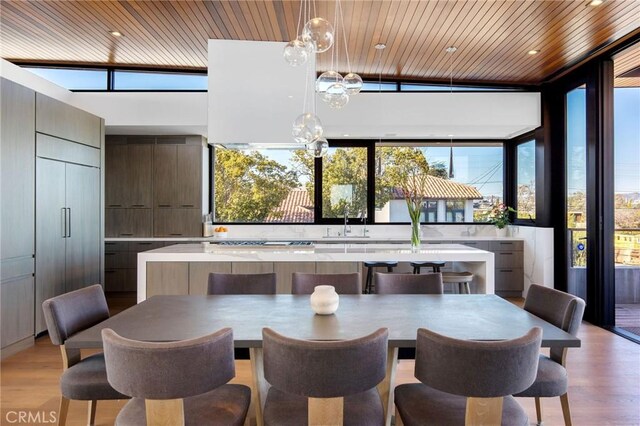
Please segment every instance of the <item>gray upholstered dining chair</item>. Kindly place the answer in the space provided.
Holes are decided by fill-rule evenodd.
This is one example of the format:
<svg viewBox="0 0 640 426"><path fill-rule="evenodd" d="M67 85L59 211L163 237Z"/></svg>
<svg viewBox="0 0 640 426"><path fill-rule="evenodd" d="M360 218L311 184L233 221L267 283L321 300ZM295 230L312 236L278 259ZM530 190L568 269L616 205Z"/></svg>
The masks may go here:
<svg viewBox="0 0 640 426"><path fill-rule="evenodd" d="M527 426L528 416L511 395L529 387L535 379L542 335L542 329L535 327L523 336L510 340L485 342L453 339L425 329L418 329L415 374L422 383L405 384L395 387L396 425L514 425Z"/></svg>
<svg viewBox="0 0 640 426"><path fill-rule="evenodd" d="M375 280L376 284L375 289L376 294L443 294L443 290L442 273L414 274L407 274L381 273L375 272Z"/></svg>
<svg viewBox="0 0 640 426"><path fill-rule="evenodd" d="M552 324L570 334L576 336L581 323L585 308L585 302L581 298L553 289L538 285L531 285L524 303L524 309L536 316ZM569 426L572 424L568 397L568 378L566 368L566 357L568 348L551 348L549 357L540 353L538 372L536 379L532 386L513 396L520 397L534 397L538 424L542 424L542 410L540 398L545 397L560 397L565 425Z"/></svg>
<svg viewBox="0 0 640 426"><path fill-rule="evenodd" d="M208 284L207 295L229 295L252 294L276 294L276 273L246 274L210 273L208 279Z"/></svg>
<svg viewBox="0 0 640 426"><path fill-rule="evenodd" d="M123 399L129 398L115 390L108 383L106 372L104 355L100 353L81 359L81 354L79 349L66 348L65 343L69 337L109 318L108 306L101 285L96 284L91 286L64 294L44 301L42 306L50 338L54 345L60 346L63 363L63 372L60 380L61 396L58 418L58 425L64 425L66 422L70 400L77 400L88 401L88 425L94 425L97 401Z"/></svg>
<svg viewBox="0 0 640 426"><path fill-rule="evenodd" d="M309 341L292 339L281 335L266 327L263 331L264 377L272 385L267 394L264 412L264 425L294 426L307 425L362 425L375 426L384 424L384 413L381 399L376 387L385 377L388 334L387 329L380 329L368 336L346 341Z"/></svg>
<svg viewBox="0 0 640 426"><path fill-rule="evenodd" d="M294 272L292 275L292 294L313 294L315 286L324 285L329 285L334 286L338 294L362 294L362 279L360 273L328 274L319 274Z"/></svg>
<svg viewBox="0 0 640 426"><path fill-rule="evenodd" d="M231 329L225 328L209 335L182 341L157 343L137 341L123 338L110 329L102 330L108 381L116 390L133 397L122 409L116 419L116 425L240 425L244 423L251 399L251 390L247 386L226 383L235 376L233 353L233 334Z"/></svg>

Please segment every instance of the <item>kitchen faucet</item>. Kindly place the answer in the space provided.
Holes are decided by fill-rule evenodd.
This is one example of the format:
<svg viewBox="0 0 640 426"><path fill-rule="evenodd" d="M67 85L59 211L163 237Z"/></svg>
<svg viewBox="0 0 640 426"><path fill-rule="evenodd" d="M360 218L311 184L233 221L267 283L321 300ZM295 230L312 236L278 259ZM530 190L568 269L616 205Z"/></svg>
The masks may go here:
<svg viewBox="0 0 640 426"><path fill-rule="evenodd" d="M348 213L347 209L345 209L344 214L344 223L343 236L346 236L351 233L351 227L352 226L348 225Z"/></svg>

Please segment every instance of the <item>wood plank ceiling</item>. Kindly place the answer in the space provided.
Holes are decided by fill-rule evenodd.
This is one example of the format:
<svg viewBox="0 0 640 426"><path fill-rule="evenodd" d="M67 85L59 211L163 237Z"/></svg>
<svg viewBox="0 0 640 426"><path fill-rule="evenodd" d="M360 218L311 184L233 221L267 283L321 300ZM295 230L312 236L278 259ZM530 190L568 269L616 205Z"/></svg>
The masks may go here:
<svg viewBox="0 0 640 426"><path fill-rule="evenodd" d="M449 76L449 65L445 47L453 45L459 48L454 57L453 78L458 81L477 81L533 84L541 82L557 71L579 60L595 49L640 29L640 0L608 0L598 7L589 6L589 0L540 1L508 0L466 1L342 0L346 33L353 71L365 76L377 76L380 71L374 45L383 41L387 46L382 58L382 76L389 78L446 81ZM97 1L1 0L0 57L16 61L92 64L162 68L204 69L207 65L207 38L226 39L287 41L295 37L300 2L275 0L253 1L211 1L197 0L163 1L107 0ZM317 15L330 19L334 16L334 1L317 1ZM331 57L329 52L319 55L318 71L328 70ZM114 37L109 33L114 30L121 32L123 37ZM528 50L539 50L538 55L527 55Z"/></svg>

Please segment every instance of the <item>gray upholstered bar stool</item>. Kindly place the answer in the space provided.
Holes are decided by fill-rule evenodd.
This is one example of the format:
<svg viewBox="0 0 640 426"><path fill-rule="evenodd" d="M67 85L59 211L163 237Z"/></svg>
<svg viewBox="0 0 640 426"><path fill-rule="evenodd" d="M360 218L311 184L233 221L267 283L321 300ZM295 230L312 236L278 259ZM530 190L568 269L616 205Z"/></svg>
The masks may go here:
<svg viewBox="0 0 640 426"><path fill-rule="evenodd" d="M444 284L458 284L458 292L461 294L470 294L470 288L469 284L473 281L473 274L469 272L443 272L442 275L442 279Z"/></svg>
<svg viewBox="0 0 640 426"><path fill-rule="evenodd" d="M85 288L67 293L44 301L42 306L50 338L53 344L60 346L63 360L63 373L60 380L61 390L61 397L58 418L58 425L64 425L66 421L70 400L83 400L89 402L88 413L88 425L94 425L97 400L104 400L127 399L128 397L113 389L108 382L105 366L104 354L100 353L81 359L80 349L69 349L65 347L65 341L73 335L109 318L108 306L101 285L97 284Z"/></svg>
<svg viewBox="0 0 640 426"><path fill-rule="evenodd" d="M362 294L362 279L360 273L332 274L319 274L294 272L292 275L292 294L313 294L315 286L324 285L329 285L334 286L338 294Z"/></svg>
<svg viewBox="0 0 640 426"><path fill-rule="evenodd" d="M252 294L276 294L276 273L248 274L238 274L216 273L210 273L208 279L208 284L207 295L229 295Z"/></svg>
<svg viewBox="0 0 640 426"><path fill-rule="evenodd" d="M553 289L538 285L530 285L524 304L524 309L576 337L580 326L585 308L585 302L581 298ZM538 424L542 424L542 410L540 398L545 397L560 397L565 425L569 426L572 424L568 397L568 378L566 368L566 357L568 348L551 348L550 356L540 355L538 370L536 379L532 386L513 396L520 397L534 397Z"/></svg>
<svg viewBox="0 0 640 426"><path fill-rule="evenodd" d="M528 416L511 395L529 387L535 379L542 336L542 329L535 327L523 336L512 340L487 342L455 339L424 329L418 329L416 354L415 375L422 383L406 384L395 387L396 426L407 425L510 425L527 426Z"/></svg>
<svg viewBox="0 0 640 426"><path fill-rule="evenodd" d="M384 426L384 411L376 386L385 379L388 338L388 330L381 329L367 336L347 341L312 341L292 339L281 335L266 327L263 331L264 377L272 385L267 394L264 412L264 424L281 426L320 425L355 425Z"/></svg>
<svg viewBox="0 0 640 426"><path fill-rule="evenodd" d="M209 335L184 341L156 343L137 341L123 338L110 329L102 330L108 381L115 389L134 398L121 409L116 419L116 425L243 425L250 404L251 390L245 385L225 384L235 376L233 353L233 335L231 329L226 328Z"/></svg>
<svg viewBox="0 0 640 426"><path fill-rule="evenodd" d="M413 269L414 274L421 274L421 268L425 268L429 267L432 268L432 272L436 273L437 272L441 272L441 268L444 268L446 264L445 262L429 262L415 261L410 263L410 265Z"/></svg>
<svg viewBox="0 0 640 426"><path fill-rule="evenodd" d="M443 294L443 289L442 274L438 273L418 274L420 275L408 274L380 273L376 272L375 275L376 284L375 289L376 294Z"/></svg>
<svg viewBox="0 0 640 426"><path fill-rule="evenodd" d="M381 267L386 268L389 273L393 272L393 268L398 266L398 262L394 261L376 261L378 262L370 261L364 261L364 265L367 269L367 273L364 293L371 294L373 290L373 268L379 268Z"/></svg>

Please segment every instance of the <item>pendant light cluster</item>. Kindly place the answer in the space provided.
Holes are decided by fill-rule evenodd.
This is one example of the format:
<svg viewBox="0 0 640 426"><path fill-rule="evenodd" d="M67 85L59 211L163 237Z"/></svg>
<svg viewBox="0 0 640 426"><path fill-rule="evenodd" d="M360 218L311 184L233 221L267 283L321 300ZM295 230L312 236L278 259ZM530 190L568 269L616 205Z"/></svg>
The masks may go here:
<svg viewBox="0 0 640 426"><path fill-rule="evenodd" d="M315 0L301 0L297 28L296 32L297 36L285 46L283 54L285 61L292 66L298 66L307 64L307 76L305 80L305 88L303 108L303 113L294 120L292 130L292 135L295 141L302 144L316 157L323 157L328 152L328 142L323 136L323 128L320 120L316 114L316 97L313 92L309 95L309 81L315 81L315 91L323 101L333 108L339 109L347 104L350 96L359 93L362 88L362 78L351 71L351 66L347 49L342 6L339 0L335 1L334 22L335 26L325 19L317 16L315 5ZM333 47L331 58L331 70L324 73L315 80L315 70L310 70L309 59L313 54L326 52ZM339 68L339 50L338 36L342 32L342 40L346 54L348 73L344 77L335 69ZM299 27L305 22L301 32Z"/></svg>
<svg viewBox="0 0 640 426"><path fill-rule="evenodd" d="M311 18L312 8L316 16L315 1L307 0L301 0L301 2L295 39L291 41L285 46L283 54L285 61L292 66L297 66L305 64L314 53L323 53L330 49L334 43L334 29L331 23L320 17L315 17ZM305 23L301 33L300 28L304 19Z"/></svg>
<svg viewBox="0 0 640 426"><path fill-rule="evenodd" d="M340 0L336 0L334 15L336 41L333 49L331 53L331 69L321 74L316 81L316 92L321 96L319 97L332 108L339 109L343 107L349 102L350 96L357 94L361 91L363 84L362 78L357 74L352 72L347 45L342 6ZM336 70L340 68L340 43L338 39L341 33L341 35L347 62L348 73L343 76Z"/></svg>

